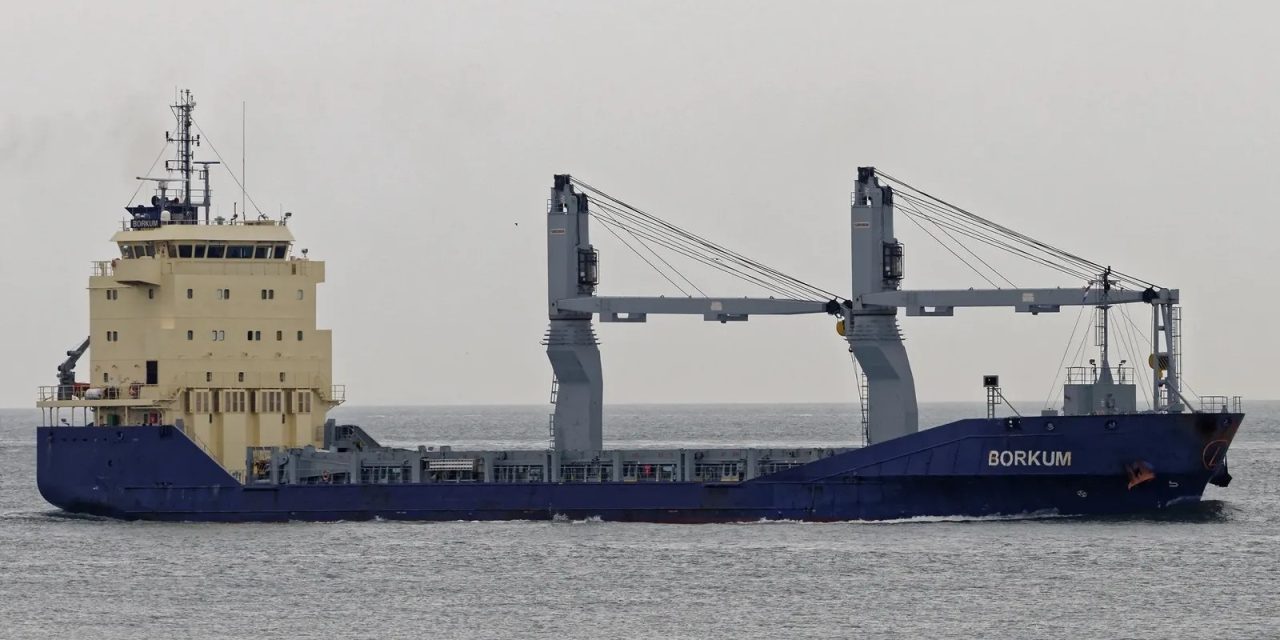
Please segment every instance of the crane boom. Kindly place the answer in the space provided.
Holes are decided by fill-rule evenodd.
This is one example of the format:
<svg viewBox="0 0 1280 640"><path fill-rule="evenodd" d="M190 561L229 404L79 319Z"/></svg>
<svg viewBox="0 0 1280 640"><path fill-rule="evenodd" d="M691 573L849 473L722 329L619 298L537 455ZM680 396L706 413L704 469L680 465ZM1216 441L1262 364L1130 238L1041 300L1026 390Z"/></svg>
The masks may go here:
<svg viewBox="0 0 1280 640"><path fill-rule="evenodd" d="M78 361L88 349L90 345L90 337L86 337L78 347L66 352L67 358L57 367L58 375L58 399L70 399L75 383L75 368Z"/></svg>

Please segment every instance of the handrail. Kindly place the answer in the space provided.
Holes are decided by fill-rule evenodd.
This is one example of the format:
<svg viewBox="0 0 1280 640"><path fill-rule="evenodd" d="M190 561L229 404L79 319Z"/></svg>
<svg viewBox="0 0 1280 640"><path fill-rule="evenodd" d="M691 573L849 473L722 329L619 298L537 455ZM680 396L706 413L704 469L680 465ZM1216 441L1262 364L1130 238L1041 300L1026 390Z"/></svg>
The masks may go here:
<svg viewBox="0 0 1280 640"><path fill-rule="evenodd" d="M43 385L37 387L37 402L60 401L82 401L89 402L115 400L137 400L141 402L153 402L162 401L162 398L151 398L146 391L162 386L137 383L129 383L94 386L87 383L77 383L72 385ZM91 395L99 395L99 397L87 397Z"/></svg>
<svg viewBox="0 0 1280 640"><path fill-rule="evenodd" d="M218 459L200 437L196 434L194 430L188 430L185 424L175 424L173 426L191 441L203 450L209 456L216 461Z"/></svg>
<svg viewBox="0 0 1280 640"><path fill-rule="evenodd" d="M1206 395L1200 397L1200 413L1227 413L1229 408L1231 413L1242 413L1242 396L1238 395L1233 396L1219 395Z"/></svg>
<svg viewBox="0 0 1280 640"><path fill-rule="evenodd" d="M1099 375L1102 369L1094 366L1076 366L1067 368L1067 384L1094 384L1098 382ZM1121 366L1112 366L1107 368L1111 373L1114 382L1118 384L1134 384L1133 367Z"/></svg>
<svg viewBox="0 0 1280 640"><path fill-rule="evenodd" d="M238 218L233 220L220 217L216 217L207 223L202 220L166 220L157 221L156 225L160 227L174 225L189 226L287 226L287 221L272 218L262 219L242 219ZM156 226L135 228L132 226L133 218L121 218L121 231L141 230L149 228L156 228Z"/></svg>
<svg viewBox="0 0 1280 640"><path fill-rule="evenodd" d="M340 384L331 385L329 396L326 401L340 404L345 402L346 389L345 385Z"/></svg>

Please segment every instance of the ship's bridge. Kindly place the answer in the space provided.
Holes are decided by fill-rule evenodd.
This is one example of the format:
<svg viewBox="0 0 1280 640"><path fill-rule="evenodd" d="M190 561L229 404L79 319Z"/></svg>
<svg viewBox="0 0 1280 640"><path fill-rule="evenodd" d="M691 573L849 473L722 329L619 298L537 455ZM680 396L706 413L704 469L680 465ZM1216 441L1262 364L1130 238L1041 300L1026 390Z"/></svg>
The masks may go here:
<svg viewBox="0 0 1280 640"><path fill-rule="evenodd" d="M282 221L270 220L258 220L224 224L166 224L150 228L121 230L111 238L117 244L124 259L132 259L158 256L175 258L208 259L268 259L283 260L288 258L294 237Z"/></svg>

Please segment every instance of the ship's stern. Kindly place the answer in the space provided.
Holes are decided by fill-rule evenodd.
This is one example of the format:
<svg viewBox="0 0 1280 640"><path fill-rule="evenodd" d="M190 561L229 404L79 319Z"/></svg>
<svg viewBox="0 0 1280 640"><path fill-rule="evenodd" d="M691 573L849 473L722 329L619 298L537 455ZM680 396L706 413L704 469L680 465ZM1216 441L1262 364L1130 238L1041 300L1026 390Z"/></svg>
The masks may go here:
<svg viewBox="0 0 1280 640"><path fill-rule="evenodd" d="M238 482L176 427L164 425L114 427L37 427L37 486L45 500L64 511L125 519L147 517L156 506L150 503L158 491L170 495L181 494L184 490L240 487Z"/></svg>

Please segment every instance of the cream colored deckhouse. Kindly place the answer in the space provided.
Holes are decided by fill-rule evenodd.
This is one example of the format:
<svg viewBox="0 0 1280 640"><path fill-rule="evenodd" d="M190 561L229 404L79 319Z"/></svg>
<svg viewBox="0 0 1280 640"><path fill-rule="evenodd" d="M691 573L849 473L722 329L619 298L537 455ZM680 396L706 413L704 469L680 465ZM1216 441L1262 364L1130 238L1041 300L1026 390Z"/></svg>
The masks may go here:
<svg viewBox="0 0 1280 640"><path fill-rule="evenodd" d="M94 263L89 283L90 344L88 369L81 366L79 381L72 372L81 349L59 368L61 385L41 388L38 401L48 423L70 422L100 425L177 424L227 469L244 469L246 447L297 447L321 444L326 411L343 401L343 389L331 383L331 331L316 329L316 285L324 281L324 263L295 253L286 215L278 219L209 218L209 162L192 162L190 148L200 142L190 134L192 99L187 91L173 108L178 120L177 159L166 164L171 177L155 179L159 188L149 204L131 206L122 230L113 236L119 257ZM193 173L203 198L192 202Z"/></svg>

